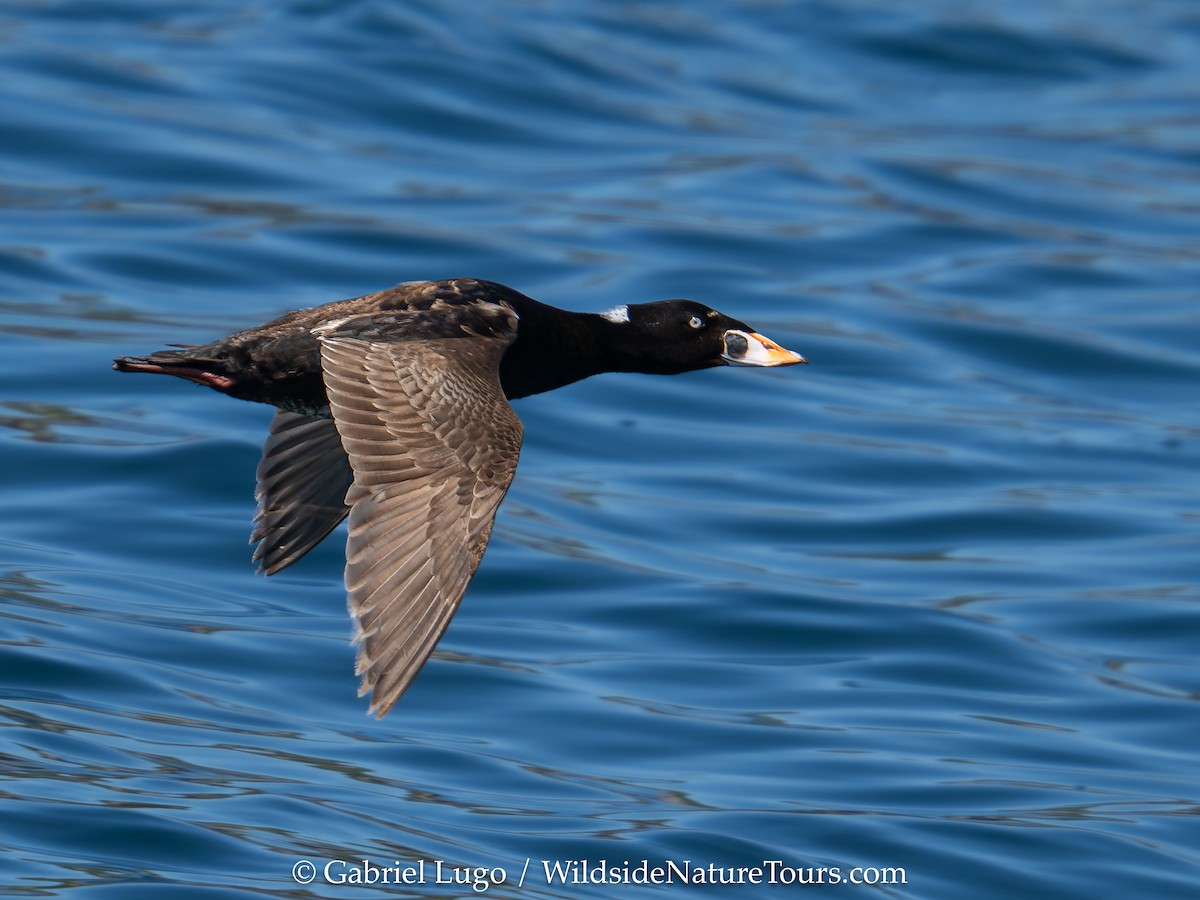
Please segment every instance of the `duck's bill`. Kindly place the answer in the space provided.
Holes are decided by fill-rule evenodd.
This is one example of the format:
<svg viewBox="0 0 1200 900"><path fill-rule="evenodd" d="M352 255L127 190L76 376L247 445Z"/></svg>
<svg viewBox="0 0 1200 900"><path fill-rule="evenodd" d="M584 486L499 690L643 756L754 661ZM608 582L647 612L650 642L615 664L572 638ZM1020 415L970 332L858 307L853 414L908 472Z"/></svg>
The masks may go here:
<svg viewBox="0 0 1200 900"><path fill-rule="evenodd" d="M770 367L807 363L806 359L799 354L785 349L759 333L736 330L728 330L724 336L724 351L721 358L731 365Z"/></svg>

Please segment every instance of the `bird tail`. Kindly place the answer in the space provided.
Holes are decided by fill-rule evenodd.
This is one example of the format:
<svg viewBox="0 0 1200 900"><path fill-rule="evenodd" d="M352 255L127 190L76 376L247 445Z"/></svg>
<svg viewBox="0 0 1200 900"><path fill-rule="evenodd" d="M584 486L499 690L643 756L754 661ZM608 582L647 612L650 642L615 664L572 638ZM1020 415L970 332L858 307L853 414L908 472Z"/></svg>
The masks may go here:
<svg viewBox="0 0 1200 900"><path fill-rule="evenodd" d="M113 368L118 371L171 375L227 393L237 382L225 371L226 365L220 360L196 355L195 348L186 347L181 349L164 350L145 356L118 357L114 359Z"/></svg>

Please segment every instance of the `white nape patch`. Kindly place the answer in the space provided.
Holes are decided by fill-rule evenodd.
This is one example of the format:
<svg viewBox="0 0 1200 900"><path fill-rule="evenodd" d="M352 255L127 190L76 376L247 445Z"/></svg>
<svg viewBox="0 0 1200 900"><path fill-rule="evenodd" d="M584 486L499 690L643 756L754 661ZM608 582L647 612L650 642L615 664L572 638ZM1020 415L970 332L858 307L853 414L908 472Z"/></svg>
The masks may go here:
<svg viewBox="0 0 1200 900"><path fill-rule="evenodd" d="M601 317L613 323L627 323L630 321L628 305L619 305L607 311L600 313Z"/></svg>

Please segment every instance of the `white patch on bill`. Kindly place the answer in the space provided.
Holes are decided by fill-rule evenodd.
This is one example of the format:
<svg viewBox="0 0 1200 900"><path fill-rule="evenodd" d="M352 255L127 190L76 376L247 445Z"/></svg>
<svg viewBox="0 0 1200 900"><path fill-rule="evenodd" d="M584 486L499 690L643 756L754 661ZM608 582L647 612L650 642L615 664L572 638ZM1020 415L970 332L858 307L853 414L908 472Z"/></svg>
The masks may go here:
<svg viewBox="0 0 1200 900"><path fill-rule="evenodd" d="M620 305L601 313L601 317L613 323L627 323L630 321L628 305Z"/></svg>

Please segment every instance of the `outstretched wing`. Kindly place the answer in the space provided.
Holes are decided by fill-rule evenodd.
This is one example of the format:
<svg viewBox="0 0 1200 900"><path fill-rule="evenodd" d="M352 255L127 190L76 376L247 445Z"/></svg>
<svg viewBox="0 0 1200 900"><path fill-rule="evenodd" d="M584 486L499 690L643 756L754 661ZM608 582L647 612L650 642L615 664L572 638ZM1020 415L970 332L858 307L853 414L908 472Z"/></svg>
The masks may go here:
<svg viewBox="0 0 1200 900"><path fill-rule="evenodd" d="M274 415L257 472L256 496L258 507L250 540L258 544L252 556L266 575L273 575L298 560L332 531L349 513L345 495L353 482L353 473L333 419L311 417L280 410Z"/></svg>
<svg viewBox="0 0 1200 900"><path fill-rule="evenodd" d="M513 480L523 431L499 384L499 360L515 336L516 316L505 306L481 304L467 310L361 317L320 329L323 371L334 419L355 476L346 500L351 505L345 577L360 644L356 670L362 677L360 694L372 692L371 711L381 716L391 708L424 664L454 614L484 552L498 506Z"/></svg>

